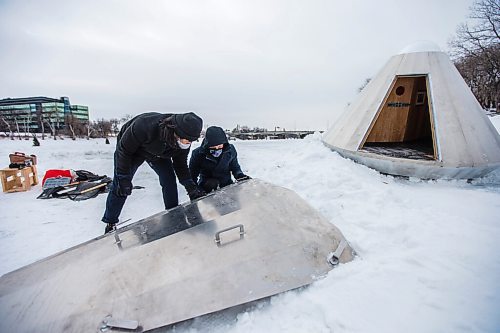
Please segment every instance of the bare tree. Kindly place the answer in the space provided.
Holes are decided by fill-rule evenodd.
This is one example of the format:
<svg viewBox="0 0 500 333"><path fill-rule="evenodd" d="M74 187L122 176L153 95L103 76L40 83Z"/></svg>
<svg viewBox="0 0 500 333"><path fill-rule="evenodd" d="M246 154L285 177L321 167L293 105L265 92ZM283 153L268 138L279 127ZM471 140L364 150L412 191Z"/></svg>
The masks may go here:
<svg viewBox="0 0 500 333"><path fill-rule="evenodd" d="M51 132L54 139L55 141L56 139L56 133L55 124L51 121L46 121L46 123L49 127Z"/></svg>
<svg viewBox="0 0 500 333"><path fill-rule="evenodd" d="M111 131L114 136L116 136L118 134L119 130L120 120L115 118L111 118L113 119L110 119Z"/></svg>
<svg viewBox="0 0 500 333"><path fill-rule="evenodd" d="M498 60L494 52L490 47L496 45L500 42L500 0L479 0L470 8L471 12L469 17L473 23L463 23L458 26L457 31L457 36L449 42L452 47L454 55L463 56L473 55L478 56L480 53L485 52L488 60L495 64Z"/></svg>
<svg viewBox="0 0 500 333"><path fill-rule="evenodd" d="M496 107L499 111L500 94L500 0L477 0L470 9L470 23L463 23L458 26L455 38L452 39L449 44L452 51L452 56L458 69L482 106L486 108Z"/></svg>
<svg viewBox="0 0 500 333"><path fill-rule="evenodd" d="M57 105L54 105L51 110L47 113L46 112L47 117L42 118L42 123L44 122L43 121L49 126L51 133L55 141L57 138L58 112Z"/></svg>
<svg viewBox="0 0 500 333"><path fill-rule="evenodd" d="M9 132L9 135L12 141L14 139L12 130L9 122L6 121L4 117L2 117L0 118L2 121L6 126Z"/></svg>
<svg viewBox="0 0 500 333"><path fill-rule="evenodd" d="M30 137L29 138L30 130L28 117L24 117L24 125L23 123L24 129L24 140L28 140Z"/></svg>
<svg viewBox="0 0 500 333"><path fill-rule="evenodd" d="M28 140L30 137L30 129L32 117L31 112L28 115L23 118L24 122L24 126L25 140Z"/></svg>
<svg viewBox="0 0 500 333"><path fill-rule="evenodd" d="M79 130L78 125L81 121L78 118L71 114L70 114L65 117L66 128L67 126L66 134L70 136L72 140L76 140L77 134L77 130Z"/></svg>
<svg viewBox="0 0 500 333"><path fill-rule="evenodd" d="M92 133L93 133L93 129L90 121L91 120L87 121L85 125L86 129L86 134L87 140L89 140Z"/></svg>
<svg viewBox="0 0 500 333"><path fill-rule="evenodd" d="M21 136L19 126L19 124L17 120L17 117L14 117L14 120L15 122L18 135L18 139L21 140Z"/></svg>
<svg viewBox="0 0 500 333"><path fill-rule="evenodd" d="M77 137L85 137L87 134L86 121L79 120L72 123L72 127Z"/></svg>
<svg viewBox="0 0 500 333"><path fill-rule="evenodd" d="M98 137L104 138L110 135L112 131L112 124L110 120L100 119L96 120L98 121L93 122L91 126L92 126L94 130L94 134Z"/></svg>
<svg viewBox="0 0 500 333"><path fill-rule="evenodd" d="M125 115L125 116L120 119L120 123L125 123L134 117L132 116L134 115L128 114Z"/></svg>
<svg viewBox="0 0 500 333"><path fill-rule="evenodd" d="M57 139L58 131L62 126L61 125L62 121L60 113L58 107L56 103L54 103L54 104L48 113L45 114L49 117L45 118L44 119L47 126L48 124L55 141Z"/></svg>
<svg viewBox="0 0 500 333"><path fill-rule="evenodd" d="M89 136L87 126L88 122L89 121L80 119L73 115L71 114L66 116L65 121L67 127L66 134L72 138L74 140L78 137L85 137Z"/></svg>
<svg viewBox="0 0 500 333"><path fill-rule="evenodd" d="M40 123L42 135L42 140L46 139L45 138L45 129L43 116L42 114Z"/></svg>
<svg viewBox="0 0 500 333"><path fill-rule="evenodd" d="M73 128L72 124L68 124L69 130L70 128L71 136L72 140L76 140L76 137L75 132Z"/></svg>

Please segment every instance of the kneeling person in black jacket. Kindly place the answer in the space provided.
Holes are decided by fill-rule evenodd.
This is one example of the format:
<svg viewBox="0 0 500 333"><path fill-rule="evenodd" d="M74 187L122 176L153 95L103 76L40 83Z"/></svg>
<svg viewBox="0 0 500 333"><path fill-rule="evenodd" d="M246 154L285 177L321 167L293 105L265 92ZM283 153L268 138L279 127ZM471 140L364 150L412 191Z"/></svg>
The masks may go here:
<svg viewBox="0 0 500 333"><path fill-rule="evenodd" d="M178 206L178 198L176 176L185 188L191 200L201 197L206 194L193 181L187 163L187 159L191 143L199 138L202 127L202 119L193 113L179 114L164 114L151 112L136 116L123 125L118 135L116 149L114 155L114 174L112 186L107 198L105 211L102 221L106 223L105 233L112 231L115 227L124 204L128 195L132 194L132 179L139 166L145 161L158 174L166 210Z"/></svg>
<svg viewBox="0 0 500 333"><path fill-rule="evenodd" d="M231 173L237 181L249 179L251 178L243 173L238 162L236 149L233 145L228 143L227 137L223 129L215 126L212 126L207 129L206 134L201 146L193 150L190 161L189 166L192 178L194 182L200 185L205 192L209 192L233 183Z"/></svg>

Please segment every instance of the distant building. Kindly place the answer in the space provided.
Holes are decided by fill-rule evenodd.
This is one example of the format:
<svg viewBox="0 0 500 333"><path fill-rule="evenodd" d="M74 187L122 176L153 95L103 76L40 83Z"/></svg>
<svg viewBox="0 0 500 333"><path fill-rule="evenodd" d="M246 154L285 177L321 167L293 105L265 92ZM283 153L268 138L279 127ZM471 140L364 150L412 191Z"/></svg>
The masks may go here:
<svg viewBox="0 0 500 333"><path fill-rule="evenodd" d="M10 125L13 131L17 131L17 127L19 127L19 131L23 132L40 133L43 127L46 132L50 131L50 126L54 126L57 130L65 129L70 124L76 122L89 122L89 116L88 106L76 105L71 105L68 97L62 97L58 99L45 97L28 97L26 98L8 98L0 100L0 128L8 127Z"/></svg>

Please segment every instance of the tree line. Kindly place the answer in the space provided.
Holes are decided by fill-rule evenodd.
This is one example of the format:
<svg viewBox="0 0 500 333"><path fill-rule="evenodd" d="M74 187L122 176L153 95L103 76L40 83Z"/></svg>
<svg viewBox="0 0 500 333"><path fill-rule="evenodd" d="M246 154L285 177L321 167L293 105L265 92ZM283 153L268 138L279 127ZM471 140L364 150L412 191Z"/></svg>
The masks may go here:
<svg viewBox="0 0 500 333"><path fill-rule="evenodd" d="M116 136L118 133L122 124L132 118L130 114L120 119L114 118L108 120L103 118L95 120L81 120L71 115L67 115L64 120L53 118L40 119L39 129L35 131L30 131L30 123L33 119L25 117L17 119L15 116L13 120L7 121L4 117L0 117L0 132L3 132L12 139L28 139L34 136L38 136L42 139L49 138L56 140L68 137L74 140L77 138L106 138L110 136Z"/></svg>
<svg viewBox="0 0 500 333"><path fill-rule="evenodd" d="M450 40L449 45L451 51L451 55L457 68L481 105L485 109L495 109L500 112L500 0L480 0L475 2L470 9L469 22L460 24L457 29L455 37Z"/></svg>

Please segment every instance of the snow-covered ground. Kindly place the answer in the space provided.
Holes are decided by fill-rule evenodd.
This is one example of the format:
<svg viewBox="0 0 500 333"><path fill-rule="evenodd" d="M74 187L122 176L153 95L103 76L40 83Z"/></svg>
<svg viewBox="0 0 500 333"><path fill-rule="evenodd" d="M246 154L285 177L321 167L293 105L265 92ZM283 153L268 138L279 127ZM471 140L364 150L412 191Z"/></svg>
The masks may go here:
<svg viewBox="0 0 500 333"><path fill-rule="evenodd" d="M500 170L470 184L465 181L423 181L416 179L405 180L384 175L340 157L322 144L318 133L303 140L235 141L243 171L250 175L293 190L340 229L359 255L353 262L337 267L325 278L306 288L285 293L259 303L247 311L229 311L177 325L174 332L494 332L500 332ZM0 275L102 234L104 226L100 221L104 208L106 195L78 203L67 199L36 200L40 190L39 186L26 193L0 194ZM39 158L38 173L41 178L47 169L58 168L83 169L112 176L114 141L107 145L101 140L56 141L50 140L41 141L41 147L32 147L32 141L0 140L0 155L6 168L9 153L16 151L36 154ZM162 210L161 190L154 172L144 164L134 179L134 184L145 186L143 190L136 190L126 203L121 219L135 221ZM500 116L491 118L496 128L500 130ZM181 202L188 199L183 189L179 187Z"/></svg>

